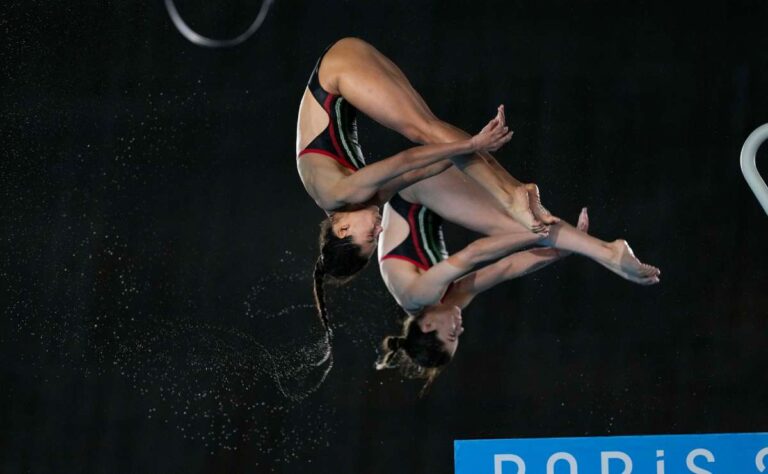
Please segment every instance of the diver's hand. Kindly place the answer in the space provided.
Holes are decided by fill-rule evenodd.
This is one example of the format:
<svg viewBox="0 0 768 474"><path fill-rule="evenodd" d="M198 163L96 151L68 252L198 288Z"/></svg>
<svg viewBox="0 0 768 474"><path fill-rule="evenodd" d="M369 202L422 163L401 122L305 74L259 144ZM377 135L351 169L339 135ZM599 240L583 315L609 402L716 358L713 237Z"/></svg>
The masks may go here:
<svg viewBox="0 0 768 474"><path fill-rule="evenodd" d="M500 105L497 110L497 115L476 135L471 138L472 150L476 152L479 151L496 151L505 144L510 141L513 132L509 130L506 124L504 113L504 106Z"/></svg>

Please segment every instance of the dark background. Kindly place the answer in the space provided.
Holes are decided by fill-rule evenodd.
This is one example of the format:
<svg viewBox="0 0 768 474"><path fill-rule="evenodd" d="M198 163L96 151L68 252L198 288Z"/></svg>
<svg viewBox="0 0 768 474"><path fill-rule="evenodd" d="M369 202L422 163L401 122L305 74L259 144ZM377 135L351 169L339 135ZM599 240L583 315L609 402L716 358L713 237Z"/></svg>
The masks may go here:
<svg viewBox="0 0 768 474"><path fill-rule="evenodd" d="M186 41L173 26L161 1L48 2L30 1L4 3L1 16L2 138L0 169L0 473L129 472L452 472L452 440L469 438L762 431L768 429L765 340L768 327L768 220L741 177L737 157L746 135L768 119L768 5L765 1L670 2L624 1L389 2L277 0L261 29L243 45L225 50L202 49ZM352 285L331 291L330 302L336 333L333 370L316 391L311 390L320 330L310 307L310 268L316 252L316 226L322 215L300 186L294 163L295 115L305 82L324 46L348 34L367 39L401 67L438 116L467 130L477 131L503 102L516 137L496 156L517 177L540 184L547 207L572 220L582 205L589 206L594 234L607 239L626 237L641 258L662 268L662 284L649 288L634 286L579 256L489 291L464 312L466 330L456 357L426 398L418 400L419 382L372 370L378 340L397 329L398 314L372 264ZM235 36L249 25L261 5L256 1L178 0L181 15L200 32L214 37ZM374 160L407 146L405 140L365 119L360 124L363 150ZM459 229L447 228L449 248L456 249L474 237ZM286 399L274 373L297 384Z"/></svg>

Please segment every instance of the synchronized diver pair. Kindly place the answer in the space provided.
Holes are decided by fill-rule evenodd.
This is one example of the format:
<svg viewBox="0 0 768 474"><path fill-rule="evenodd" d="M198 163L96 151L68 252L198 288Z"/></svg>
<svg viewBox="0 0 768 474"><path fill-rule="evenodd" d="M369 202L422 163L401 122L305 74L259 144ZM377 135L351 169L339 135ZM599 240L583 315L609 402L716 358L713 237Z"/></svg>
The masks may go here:
<svg viewBox="0 0 768 474"><path fill-rule="evenodd" d="M400 69L373 46L357 38L343 38L327 48L317 62L301 101L297 127L297 170L308 193L328 216L320 225L320 253L314 268L314 291L318 311L329 338L332 332L324 291L326 282L346 283L365 267L377 248L380 272L389 291L406 314L401 335L385 337L382 346L384 352L375 365L379 369L397 367L427 379L426 388L455 354L463 328L461 311L477 294L501 282L527 274L574 252L586 256L622 277L643 286L659 283L660 269L640 262L625 240L603 241L588 234L588 214L583 208L575 228L552 214L541 203L537 185L517 181L490 155L512 139L502 107L481 131L473 136L437 118ZM358 143L356 115L358 111L419 145L368 165ZM486 235L450 256L446 250L441 227L444 220ZM497 261L474 272L476 265L493 260Z"/></svg>

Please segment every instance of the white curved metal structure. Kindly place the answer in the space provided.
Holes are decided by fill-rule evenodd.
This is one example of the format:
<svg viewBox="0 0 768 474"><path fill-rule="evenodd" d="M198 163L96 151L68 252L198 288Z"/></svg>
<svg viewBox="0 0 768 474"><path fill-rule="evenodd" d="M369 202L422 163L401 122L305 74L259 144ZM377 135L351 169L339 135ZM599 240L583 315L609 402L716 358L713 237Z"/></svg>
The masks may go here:
<svg viewBox="0 0 768 474"><path fill-rule="evenodd" d="M253 35L259 28L265 19L270 7L274 0L263 0L261 7L257 16L254 21L245 32L234 38L219 40L205 37L193 31L181 17L175 5L173 0L165 0L165 5L173 23L182 35L191 42L197 45L212 48L218 48L235 46L245 41Z"/></svg>
<svg viewBox="0 0 768 474"><path fill-rule="evenodd" d="M768 215L768 187L758 171L756 165L756 154L762 143L768 140L768 124L764 124L751 133L746 140L741 150L740 161L741 169L747 182L766 213Z"/></svg>

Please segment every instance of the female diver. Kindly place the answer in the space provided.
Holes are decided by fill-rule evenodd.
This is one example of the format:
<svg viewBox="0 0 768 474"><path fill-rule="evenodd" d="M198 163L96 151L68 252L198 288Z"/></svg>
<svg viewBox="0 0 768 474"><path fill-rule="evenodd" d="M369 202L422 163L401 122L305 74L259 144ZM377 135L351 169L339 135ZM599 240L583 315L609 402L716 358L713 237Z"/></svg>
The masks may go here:
<svg viewBox="0 0 768 474"><path fill-rule="evenodd" d="M330 46L317 62L301 101L297 126L297 168L307 192L330 217L321 223L320 242L321 252L314 269L315 291L322 294L325 277L329 276L339 282L348 280L364 267L376 247L382 197L419 180L441 173L453 164L468 175L495 199L504 213L529 230L539 232L558 221L540 204L537 186L516 181L489 153L494 147L473 145L470 135L436 118L397 66L369 44L356 38L344 38ZM434 146L418 147L367 166L357 140L355 113L358 109L379 123L400 133L413 142ZM503 125L503 107L497 119ZM510 138L505 135L499 146Z"/></svg>
<svg viewBox="0 0 768 474"><path fill-rule="evenodd" d="M383 343L386 353L377 364L378 369L401 366L411 373L428 378L425 389L455 353L461 331L461 310L479 293L501 282L533 271L562 257L564 252L574 252L587 256L619 275L638 284L647 285L658 283L660 272L657 268L640 263L625 240L604 242L563 222L552 225L545 231L537 234L528 231L506 215L486 193L474 183L468 182L453 168L441 174L415 184L404 190L385 206L379 248L380 270L387 288L408 315L401 337L386 337ZM492 235L477 240L452 256L448 256L442 239L441 216L470 229ZM505 256L500 261L467 275L477 264ZM552 248L540 248L509 254L518 248L531 244L543 245ZM586 232L588 224L586 210L579 217L579 227Z"/></svg>

